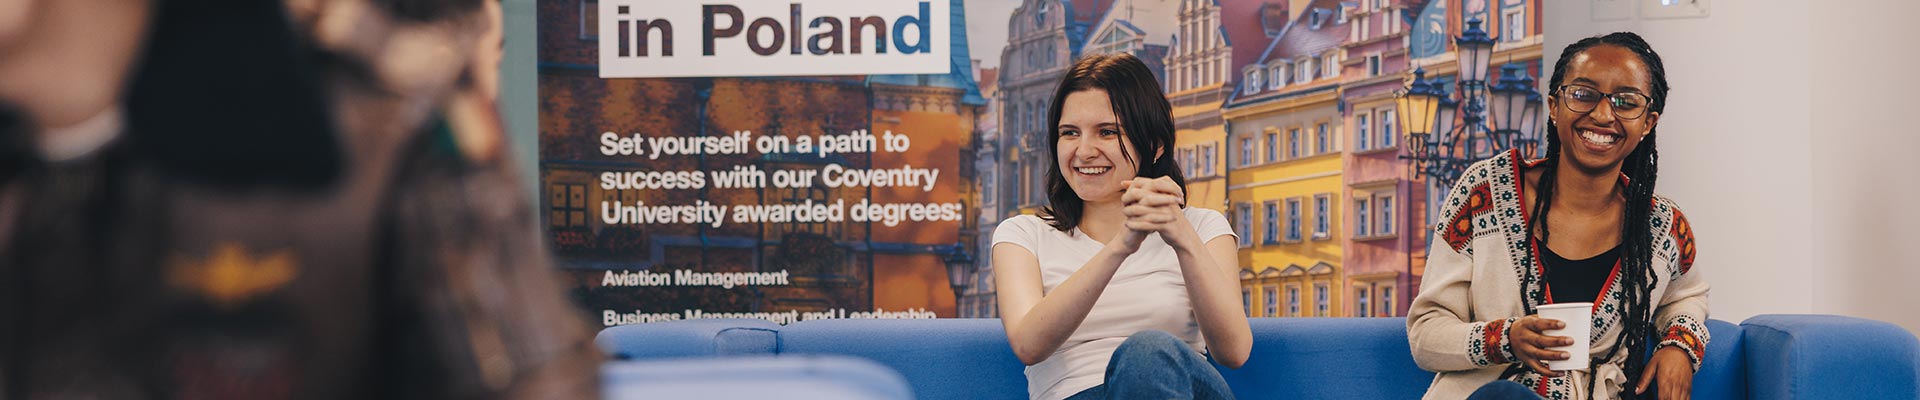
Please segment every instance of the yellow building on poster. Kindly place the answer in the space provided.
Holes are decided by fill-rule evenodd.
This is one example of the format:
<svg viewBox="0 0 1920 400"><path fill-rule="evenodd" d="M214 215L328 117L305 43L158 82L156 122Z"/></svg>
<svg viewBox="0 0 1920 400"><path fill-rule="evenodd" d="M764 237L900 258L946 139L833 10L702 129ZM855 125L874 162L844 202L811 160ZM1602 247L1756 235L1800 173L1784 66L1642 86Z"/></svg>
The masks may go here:
<svg viewBox="0 0 1920 400"><path fill-rule="evenodd" d="M1233 225L1239 230L1242 293L1251 317L1298 316L1345 317L1343 254L1344 156L1343 124L1339 100L1342 88L1341 43L1348 35L1348 24L1337 17L1340 5L1338 1L1316 0L1286 26L1268 45L1260 59L1241 67L1239 85L1224 109L1231 154L1227 185Z"/></svg>
<svg viewBox="0 0 1920 400"><path fill-rule="evenodd" d="M1174 152L1186 180L1187 205L1211 209L1225 213L1230 209L1226 194L1226 131L1221 113L1223 102L1234 92L1229 71L1235 49L1230 44L1229 37L1234 36L1234 31L1222 18L1222 5L1207 0L1182 0L1179 5L1177 22L1178 28L1173 43L1162 61L1166 69L1163 85L1172 106L1171 113L1176 126ZM1248 42L1260 32L1241 29L1239 37ZM1242 25L1258 21L1242 19Z"/></svg>

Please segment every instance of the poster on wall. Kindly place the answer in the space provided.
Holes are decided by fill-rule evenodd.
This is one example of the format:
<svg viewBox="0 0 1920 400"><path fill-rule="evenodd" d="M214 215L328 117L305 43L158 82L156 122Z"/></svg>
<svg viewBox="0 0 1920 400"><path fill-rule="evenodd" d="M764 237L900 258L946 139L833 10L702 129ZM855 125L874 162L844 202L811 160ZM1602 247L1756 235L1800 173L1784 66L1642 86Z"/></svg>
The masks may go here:
<svg viewBox="0 0 1920 400"><path fill-rule="evenodd" d="M1427 188L1393 149L1401 139L1392 94L1416 65L1444 75L1463 8L1447 1L1338 0L736 0L708 2L617 0L539 0L538 5L539 174L543 225L572 295L590 317L605 326L707 318L759 318L779 323L832 318L996 318L990 244L996 224L1011 216L1044 211L1051 158L1045 118L1058 81L1075 60L1088 54L1127 53L1146 61L1173 107L1177 140L1170 154L1181 165L1190 205L1223 211L1241 238L1243 300L1249 316L1392 316L1403 313L1424 261ZM1515 37L1538 37L1537 1L1505 0L1508 12ZM1538 48L1503 46L1495 56L1537 65Z"/></svg>
<svg viewBox="0 0 1920 400"><path fill-rule="evenodd" d="M726 3L556 0L539 2L540 169L544 223L575 298L604 326L702 318L759 318L781 323L820 318L927 318L956 316L949 268L962 264L963 236L975 215L968 155L977 116L985 104L974 78L964 34L966 23L959 1L730 1Z"/></svg>

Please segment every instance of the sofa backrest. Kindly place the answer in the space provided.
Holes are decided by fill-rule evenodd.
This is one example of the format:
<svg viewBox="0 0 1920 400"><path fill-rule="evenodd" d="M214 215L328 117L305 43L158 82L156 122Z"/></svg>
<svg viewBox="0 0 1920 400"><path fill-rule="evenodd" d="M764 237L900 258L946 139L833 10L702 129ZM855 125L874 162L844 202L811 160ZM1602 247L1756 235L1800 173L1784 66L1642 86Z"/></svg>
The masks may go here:
<svg viewBox="0 0 1920 400"><path fill-rule="evenodd" d="M1435 374L1421 369L1413 363L1405 330L1406 318L1251 318L1250 323L1254 338L1253 350L1246 364L1235 370L1216 365L1239 399L1413 399L1422 396Z"/></svg>
<svg viewBox="0 0 1920 400"><path fill-rule="evenodd" d="M627 325L603 330L595 341L614 359L631 359L726 356L834 354L868 358L900 372L919 399L1024 399L1027 395L1023 366L1011 351L1000 319L944 319L888 320L844 319L804 321L782 326L755 319L678 321L666 324ZM1416 366L1411 359L1404 318L1254 318L1250 320L1255 342L1248 362L1237 370L1215 365L1240 399L1284 398L1420 398L1435 375ZM1748 359L1742 326L1712 319L1707 324L1712 336L1704 366L1694 377L1694 399L1747 399Z"/></svg>

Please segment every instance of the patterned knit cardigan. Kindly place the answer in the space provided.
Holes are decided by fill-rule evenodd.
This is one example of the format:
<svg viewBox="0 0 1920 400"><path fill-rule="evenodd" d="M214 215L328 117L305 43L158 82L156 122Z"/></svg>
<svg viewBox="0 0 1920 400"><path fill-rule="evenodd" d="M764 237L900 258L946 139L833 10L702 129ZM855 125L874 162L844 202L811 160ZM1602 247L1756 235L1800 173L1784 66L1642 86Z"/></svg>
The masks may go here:
<svg viewBox="0 0 1920 400"><path fill-rule="evenodd" d="M1470 166L1447 198L1440 212L1421 288L1410 308L1408 323L1410 345L1416 364L1437 374L1426 395L1426 399L1460 399L1501 376L1517 360L1509 340L1509 328L1529 307L1538 307L1544 272L1526 235L1530 210L1522 205L1523 178L1516 153L1508 152ZM1701 272L1690 269L1695 254L1692 231L1677 206L1669 200L1655 195L1650 227L1654 230L1653 267L1663 268L1651 297L1657 331L1664 333L1659 346L1676 346L1686 351L1697 372L1709 334L1705 327L1708 285ZM1528 369L1506 378L1530 387L1547 399L1614 399L1621 388L1638 383L1622 371L1628 352L1622 351L1602 360L1623 332L1623 293L1617 266L1596 301L1591 342L1594 367L1548 380ZM1524 299L1520 294L1523 281L1529 289Z"/></svg>

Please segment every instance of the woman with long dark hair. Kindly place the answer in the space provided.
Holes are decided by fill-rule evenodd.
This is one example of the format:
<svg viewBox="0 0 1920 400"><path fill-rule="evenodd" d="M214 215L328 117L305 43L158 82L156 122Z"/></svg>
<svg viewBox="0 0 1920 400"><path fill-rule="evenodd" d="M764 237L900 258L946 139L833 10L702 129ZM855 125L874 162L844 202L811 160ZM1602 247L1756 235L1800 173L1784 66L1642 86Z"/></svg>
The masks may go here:
<svg viewBox="0 0 1920 400"><path fill-rule="evenodd" d="M1048 174L1049 206L1040 216L1025 215L1007 219L995 230L993 252L998 302L1012 349L1026 368L1032 399L1233 398L1224 380L1200 352L1233 369L1243 364L1251 350L1251 331L1238 297L1236 244L1233 232L1220 212L1184 206L1184 179L1169 150L1175 139L1169 103L1147 65L1129 54L1088 56L1073 64L1055 91L1049 112L1049 149L1055 161Z"/></svg>
<svg viewBox="0 0 1920 400"><path fill-rule="evenodd" d="M1641 37L1625 32L1584 39L1567 47L1556 63L1551 79L1549 134L1543 159L1524 163L1514 151L1472 165L1454 187L1440 213L1422 290L1413 302L1408 323L1413 356L1421 367L1439 373L1425 397L1452 399L1465 397L1582 399L1647 398L1686 398L1707 342L1707 284L1700 271L1691 270L1695 247L1690 226L1674 202L1654 194L1658 155L1655 129L1666 104L1668 87L1661 59ZM1543 304L1593 302L1589 367L1560 371L1547 368L1547 361L1569 359L1570 354L1550 348L1574 344L1573 338L1543 333L1586 321L1561 321L1540 318L1536 311Z"/></svg>

